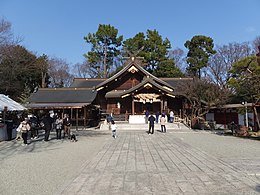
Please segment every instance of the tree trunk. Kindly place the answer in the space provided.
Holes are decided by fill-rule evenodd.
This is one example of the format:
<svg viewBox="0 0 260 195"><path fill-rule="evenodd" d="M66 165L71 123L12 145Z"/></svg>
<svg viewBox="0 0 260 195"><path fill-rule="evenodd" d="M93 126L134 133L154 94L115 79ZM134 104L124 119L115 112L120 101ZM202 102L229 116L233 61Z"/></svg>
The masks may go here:
<svg viewBox="0 0 260 195"><path fill-rule="evenodd" d="M257 111L255 106L253 106L254 113L256 117L257 127L258 125L258 131L260 128L260 124Z"/></svg>
<svg viewBox="0 0 260 195"><path fill-rule="evenodd" d="M46 74L42 72L42 78L41 87L44 88L45 88L45 84Z"/></svg>
<svg viewBox="0 0 260 195"><path fill-rule="evenodd" d="M105 44L104 49L104 56L103 65L103 69L104 73L103 74L103 78L106 78L107 76L107 67L106 63L107 59L107 47Z"/></svg>

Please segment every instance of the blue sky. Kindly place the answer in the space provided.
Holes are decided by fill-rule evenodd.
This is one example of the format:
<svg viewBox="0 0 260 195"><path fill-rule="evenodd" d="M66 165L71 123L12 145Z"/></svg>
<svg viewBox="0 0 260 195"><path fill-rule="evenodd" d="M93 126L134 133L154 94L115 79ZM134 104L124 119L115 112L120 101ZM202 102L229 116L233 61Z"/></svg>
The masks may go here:
<svg viewBox="0 0 260 195"><path fill-rule="evenodd" d="M156 29L165 40L166 36L170 41L173 48L179 47L185 50L184 43L195 35L205 35L213 38L215 45L221 45L233 42L239 42L252 41L258 36L260 36L260 0L163 0L159 1L153 0L130 0L126 1L122 0L0 0L0 16L12 23L12 29L15 35L23 38L22 44L31 51L36 52L37 55L47 54L49 56L54 56L64 59L69 63L73 64L84 61L83 54L90 50L90 46L84 41L83 37L90 33L96 33L99 24L110 24L119 30L119 35L123 35L125 39L133 37L138 33Z"/></svg>

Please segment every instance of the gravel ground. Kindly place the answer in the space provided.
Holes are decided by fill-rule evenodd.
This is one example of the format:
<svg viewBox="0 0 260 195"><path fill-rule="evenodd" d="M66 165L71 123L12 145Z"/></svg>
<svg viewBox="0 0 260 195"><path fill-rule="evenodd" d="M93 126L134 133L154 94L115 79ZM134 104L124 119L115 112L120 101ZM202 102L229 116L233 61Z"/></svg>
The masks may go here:
<svg viewBox="0 0 260 195"><path fill-rule="evenodd" d="M79 174L82 169L101 148L104 144L106 139L110 139L110 133L107 131L93 130L78 131L77 135L78 142L72 142L66 139L62 140L56 140L54 132L51 133L50 138L53 138L48 142L42 142L43 135L37 140L32 140L31 144L27 146L22 146L22 141L10 141L0 142L0 194L7 195L17 194L22 195L22 194L29 195L40 195L53 194L66 185Z"/></svg>

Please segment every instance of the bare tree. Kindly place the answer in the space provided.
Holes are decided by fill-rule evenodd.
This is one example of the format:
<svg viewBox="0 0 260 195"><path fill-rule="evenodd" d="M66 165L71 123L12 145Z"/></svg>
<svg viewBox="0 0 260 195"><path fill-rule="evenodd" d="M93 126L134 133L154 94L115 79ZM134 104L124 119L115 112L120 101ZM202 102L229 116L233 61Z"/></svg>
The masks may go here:
<svg viewBox="0 0 260 195"><path fill-rule="evenodd" d="M78 63L73 66L73 71L74 77L81 78L92 78L96 77L97 73L97 69L92 66L86 59L83 63Z"/></svg>
<svg viewBox="0 0 260 195"><path fill-rule="evenodd" d="M230 78L231 74L230 76L229 70L231 69L232 65L232 64L245 57L252 55L252 49L249 44L250 43L246 42L244 43L229 43L228 45L218 46L217 47L217 53L213 56L210 59L209 64L207 70L207 75L210 80L221 87L222 88L226 88L227 84L227 82Z"/></svg>
<svg viewBox="0 0 260 195"><path fill-rule="evenodd" d="M179 49L181 48L177 48L169 52L169 57L174 59L175 65L184 73L186 70L187 66L186 59L186 55L184 51L185 50Z"/></svg>
<svg viewBox="0 0 260 195"><path fill-rule="evenodd" d="M212 83L205 79L194 79L194 81L183 84L179 86L180 90L180 94L186 97L187 101L187 105L186 115L191 119L195 117L201 117L205 115L213 106L220 106L226 103L227 100L229 96L229 92L225 89L221 89L218 85Z"/></svg>
<svg viewBox="0 0 260 195"><path fill-rule="evenodd" d="M253 45L254 53L257 53L258 51L258 46L260 46L260 36L257 36L253 41Z"/></svg>
<svg viewBox="0 0 260 195"><path fill-rule="evenodd" d="M56 88L65 87L69 87L72 82L73 78L72 74L70 74L69 64L65 61L65 60L54 57L48 61L49 63L48 73L50 82L49 87L58 87Z"/></svg>

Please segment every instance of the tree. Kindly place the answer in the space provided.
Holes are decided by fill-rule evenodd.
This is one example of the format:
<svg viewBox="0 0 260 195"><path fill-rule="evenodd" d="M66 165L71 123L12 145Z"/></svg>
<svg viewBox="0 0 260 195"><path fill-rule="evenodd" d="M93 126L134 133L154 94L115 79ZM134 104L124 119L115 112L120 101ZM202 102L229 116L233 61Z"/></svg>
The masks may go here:
<svg viewBox="0 0 260 195"><path fill-rule="evenodd" d="M0 64L3 59L4 55L9 55L5 53L8 52L10 52L10 47L15 45L19 43L19 39L17 38L16 40L14 37L11 28L11 23L7 21L2 18L0 21Z"/></svg>
<svg viewBox="0 0 260 195"><path fill-rule="evenodd" d="M216 54L211 57L209 61L207 75L210 79L213 82L218 85L222 88L226 88L227 87L227 83L231 76L230 72L229 71L231 68L233 63L234 63L245 57L252 55L252 50L249 43L247 42L243 42L245 43L230 43L226 45L221 46L217 46L216 53Z"/></svg>
<svg viewBox="0 0 260 195"><path fill-rule="evenodd" d="M42 88L47 88L49 84L50 84L48 71L49 67L48 60L48 56L44 54L43 55L37 58L37 60L36 64L38 69L40 70L41 76L40 75L41 80L41 84L38 86Z"/></svg>
<svg viewBox="0 0 260 195"><path fill-rule="evenodd" d="M187 70L189 74L195 77L201 78L201 69L208 66L208 62L209 58L211 55L216 53L216 51L212 48L214 47L213 40L212 38L205 36L201 35L197 35L192 38L191 41L186 41L184 45L189 51L188 50L187 57L187 62L189 66Z"/></svg>
<svg viewBox="0 0 260 195"><path fill-rule="evenodd" d="M92 34L90 32L87 37L86 35L84 38L86 42L92 44L92 46L91 51L84 55L92 66L94 68L98 70L97 77L101 77L106 78L109 72L111 66L113 66L114 57L118 55L119 55L120 51L119 47L121 46L123 38L123 36L118 36L118 30L114 27L110 25L105 25L100 24L98 28L97 32Z"/></svg>
<svg viewBox="0 0 260 195"><path fill-rule="evenodd" d="M49 87L57 88L68 87L69 87L72 82L73 78L74 77L70 74L69 65L65 60L61 59L54 57L56 58L53 58L48 61L49 66L48 70L48 74L50 78L49 81L50 79Z"/></svg>
<svg viewBox="0 0 260 195"><path fill-rule="evenodd" d="M251 102L253 103L253 107L257 120L258 128L260 128L260 126L258 118L258 114L254 106L260 102L260 84L259 86L260 80L260 66L257 62L257 57L255 56L251 56L242 59L232 65L232 69L230 71L231 75L232 73L232 77L229 81L229 84L233 91L240 101L240 102L244 101Z"/></svg>
<svg viewBox="0 0 260 195"><path fill-rule="evenodd" d="M145 69L153 74L160 65L160 63L168 59L168 51L171 47L170 41L167 38L163 40L162 36L155 30L147 30L147 34L145 37L144 33L138 33L135 37L128 39L124 42L124 48L132 53L134 53L143 47L143 50L140 51L139 54L140 57L144 57L144 61L146 65Z"/></svg>
<svg viewBox="0 0 260 195"><path fill-rule="evenodd" d="M184 77L184 75L180 70L179 68L175 66L174 60L170 59L166 60L165 60L161 62L160 61L160 66L154 71L154 75L157 77Z"/></svg>
<svg viewBox="0 0 260 195"><path fill-rule="evenodd" d="M190 107L190 112L186 112L186 115L191 119L197 116L200 117L204 116L213 106L217 106L217 107L225 104L229 96L229 92L225 89L221 89L218 85L212 83L205 79L202 79L194 78L193 82L186 83L179 86L180 90L180 94L186 97L187 103Z"/></svg>
<svg viewBox="0 0 260 195"><path fill-rule="evenodd" d="M2 18L0 22L0 44L1 46L7 44L11 43L10 42L13 38L13 34L11 30L11 23L7 21Z"/></svg>
<svg viewBox="0 0 260 195"><path fill-rule="evenodd" d="M145 34L141 32L137 34L132 38L127 39L124 43L124 49L125 51L129 51L131 53L135 53L139 50L138 56L143 57L144 57L144 64L146 64L144 67L145 69L156 76L174 77L178 77L184 74L181 74L181 72L177 66L176 68L174 61L169 55L169 50L171 47L170 41L166 38L167 39L163 39L161 35L155 30L147 30L146 36ZM165 72L163 71L168 70Z"/></svg>
<svg viewBox="0 0 260 195"><path fill-rule="evenodd" d="M181 49L179 48L175 48L175 49L169 52L169 57L173 59L174 59L174 60L176 67L178 67L184 74L187 65L186 62L185 52Z"/></svg>
<svg viewBox="0 0 260 195"><path fill-rule="evenodd" d="M81 78L91 78L95 77L96 73L96 69L92 75L91 68L92 68L90 64L89 64L86 59L83 63L76 63L73 67L73 71L74 77Z"/></svg>
<svg viewBox="0 0 260 195"><path fill-rule="evenodd" d="M9 46L5 48L5 51L0 64L1 79L0 82L0 92L5 94L17 100L26 90L32 92L40 85L41 81L41 72L37 64L37 57L33 54L24 48L23 46L18 45L16 46Z"/></svg>
<svg viewBox="0 0 260 195"><path fill-rule="evenodd" d="M260 36L257 36L253 41L253 45L254 53L257 53L258 52L258 48L260 45Z"/></svg>

